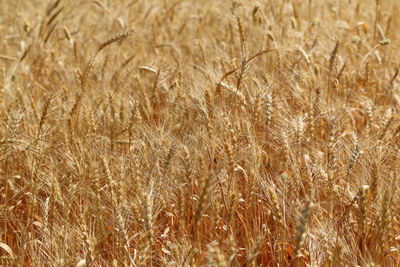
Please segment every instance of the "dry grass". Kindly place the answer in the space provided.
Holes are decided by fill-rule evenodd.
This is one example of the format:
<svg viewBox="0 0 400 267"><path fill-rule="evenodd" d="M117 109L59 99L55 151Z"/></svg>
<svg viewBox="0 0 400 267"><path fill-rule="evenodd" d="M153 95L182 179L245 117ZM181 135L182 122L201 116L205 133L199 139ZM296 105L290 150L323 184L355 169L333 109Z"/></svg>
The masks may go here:
<svg viewBox="0 0 400 267"><path fill-rule="evenodd" d="M364 266L400 266L400 178L400 80L398 76L400 64L399 1L359 0L286 0L230 1L190 0L176 1L146 0L84 1L0 0L0 206L0 266Z"/></svg>

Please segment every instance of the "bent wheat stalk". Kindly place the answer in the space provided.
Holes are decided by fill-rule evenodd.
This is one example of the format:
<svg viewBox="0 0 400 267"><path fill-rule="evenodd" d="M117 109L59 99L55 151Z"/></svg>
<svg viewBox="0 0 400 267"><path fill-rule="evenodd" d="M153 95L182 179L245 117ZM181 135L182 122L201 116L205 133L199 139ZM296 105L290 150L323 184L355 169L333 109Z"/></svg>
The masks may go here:
<svg viewBox="0 0 400 267"><path fill-rule="evenodd" d="M81 87L82 91L85 91L88 78L91 69L98 54L106 47L116 42L121 41L128 37L133 31L132 28L131 30L117 34L117 35L107 40L100 45L96 52L92 57L89 62L87 67L86 68L84 75L82 79Z"/></svg>

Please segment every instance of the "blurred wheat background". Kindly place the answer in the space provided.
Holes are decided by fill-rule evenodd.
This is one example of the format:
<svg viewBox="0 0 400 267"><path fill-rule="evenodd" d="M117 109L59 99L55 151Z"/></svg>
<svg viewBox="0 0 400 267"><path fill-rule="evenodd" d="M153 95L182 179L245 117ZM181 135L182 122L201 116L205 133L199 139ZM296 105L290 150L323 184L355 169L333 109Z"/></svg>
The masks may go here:
<svg viewBox="0 0 400 267"><path fill-rule="evenodd" d="M399 0L260 0L256 1L202 0L29 0L0 0L0 266L391 266L400 266L400 113L400 33Z"/></svg>

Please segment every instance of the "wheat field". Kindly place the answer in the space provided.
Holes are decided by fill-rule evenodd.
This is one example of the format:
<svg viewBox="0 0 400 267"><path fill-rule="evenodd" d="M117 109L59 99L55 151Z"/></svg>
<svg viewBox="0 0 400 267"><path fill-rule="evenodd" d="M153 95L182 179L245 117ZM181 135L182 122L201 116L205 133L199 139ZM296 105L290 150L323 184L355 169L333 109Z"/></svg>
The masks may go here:
<svg viewBox="0 0 400 267"><path fill-rule="evenodd" d="M0 0L0 266L362 266L400 266L400 74L400 2L396 0L264 0L253 1L207 0Z"/></svg>

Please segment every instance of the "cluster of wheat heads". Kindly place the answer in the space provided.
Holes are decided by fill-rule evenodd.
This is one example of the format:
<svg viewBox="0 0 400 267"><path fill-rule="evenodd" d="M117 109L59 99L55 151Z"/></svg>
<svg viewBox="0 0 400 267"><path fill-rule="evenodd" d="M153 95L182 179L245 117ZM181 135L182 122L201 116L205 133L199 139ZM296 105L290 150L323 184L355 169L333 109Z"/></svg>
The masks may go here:
<svg viewBox="0 0 400 267"><path fill-rule="evenodd" d="M399 2L371 0L284 0L233 1L193 0L174 1L152 0L78 1L66 0L0 0L0 266L363 266L399 266L400 262L400 164L400 87Z"/></svg>

